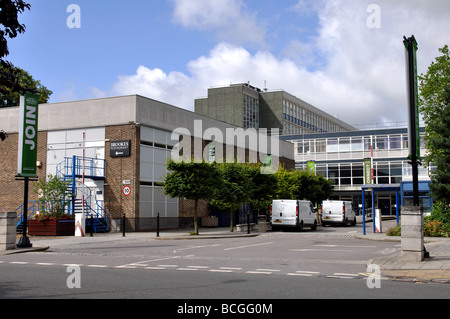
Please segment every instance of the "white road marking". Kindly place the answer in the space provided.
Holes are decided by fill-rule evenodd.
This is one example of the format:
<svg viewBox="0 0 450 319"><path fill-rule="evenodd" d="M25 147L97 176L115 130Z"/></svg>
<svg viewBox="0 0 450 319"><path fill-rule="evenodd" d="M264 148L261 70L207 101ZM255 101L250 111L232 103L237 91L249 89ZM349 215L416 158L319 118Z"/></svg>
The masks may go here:
<svg viewBox="0 0 450 319"><path fill-rule="evenodd" d="M223 249L226 251L238 249L248 248L251 247L255 247L260 246L273 244L273 242L267 242L269 243L265 243L250 245L240 246Z"/></svg>

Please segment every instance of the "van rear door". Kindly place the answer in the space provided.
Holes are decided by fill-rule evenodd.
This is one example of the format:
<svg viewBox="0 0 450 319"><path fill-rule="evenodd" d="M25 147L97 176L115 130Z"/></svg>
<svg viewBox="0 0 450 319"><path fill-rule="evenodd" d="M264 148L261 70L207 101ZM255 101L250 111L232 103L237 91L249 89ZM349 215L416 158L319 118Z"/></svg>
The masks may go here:
<svg viewBox="0 0 450 319"><path fill-rule="evenodd" d="M297 226L297 201L293 200L274 200L272 204L272 217L271 221L274 226Z"/></svg>

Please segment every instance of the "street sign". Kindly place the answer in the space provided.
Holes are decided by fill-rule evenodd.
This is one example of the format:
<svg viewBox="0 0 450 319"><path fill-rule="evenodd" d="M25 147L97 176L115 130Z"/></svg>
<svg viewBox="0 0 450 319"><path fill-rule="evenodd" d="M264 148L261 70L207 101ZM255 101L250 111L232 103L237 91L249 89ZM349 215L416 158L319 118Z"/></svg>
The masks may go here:
<svg viewBox="0 0 450 319"><path fill-rule="evenodd" d="M40 96L28 93L20 97L19 122L18 156L18 162L17 177L29 177L33 178L37 177L36 171L38 131L38 105L39 97Z"/></svg>
<svg viewBox="0 0 450 319"><path fill-rule="evenodd" d="M122 141L111 141L110 144L110 157L130 157L131 140L124 140Z"/></svg>
<svg viewBox="0 0 450 319"><path fill-rule="evenodd" d="M125 196L129 196L131 193L131 188L130 186L127 186L123 187L123 193Z"/></svg>

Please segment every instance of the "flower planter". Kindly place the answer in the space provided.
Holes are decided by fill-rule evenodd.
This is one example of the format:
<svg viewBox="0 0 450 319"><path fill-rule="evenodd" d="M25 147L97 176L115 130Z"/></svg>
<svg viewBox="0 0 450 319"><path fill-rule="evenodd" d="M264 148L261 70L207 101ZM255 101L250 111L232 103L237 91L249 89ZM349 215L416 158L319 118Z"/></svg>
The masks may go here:
<svg viewBox="0 0 450 319"><path fill-rule="evenodd" d="M219 223L218 218L203 217L202 220L202 227L216 227L220 226L217 224Z"/></svg>
<svg viewBox="0 0 450 319"><path fill-rule="evenodd" d="M28 231L29 236L75 236L75 220L67 219L69 220L47 220L43 221L35 220L29 220Z"/></svg>

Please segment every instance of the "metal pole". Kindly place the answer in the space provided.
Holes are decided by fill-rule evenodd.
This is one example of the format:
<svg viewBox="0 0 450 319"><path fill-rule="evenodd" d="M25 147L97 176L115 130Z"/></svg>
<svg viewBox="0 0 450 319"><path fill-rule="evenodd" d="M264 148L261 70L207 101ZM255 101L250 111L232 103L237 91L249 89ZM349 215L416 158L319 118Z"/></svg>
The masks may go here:
<svg viewBox="0 0 450 319"><path fill-rule="evenodd" d="M365 213L366 215L365 206L365 191L363 187L362 190L362 208L363 224L363 234L366 235L366 228Z"/></svg>
<svg viewBox="0 0 450 319"><path fill-rule="evenodd" d="M22 236L19 240L16 246L19 248L29 248L33 246L30 242L29 238L27 237L28 219L28 199L29 183L29 179L28 177L24 177L24 200L22 216L22 223L23 231Z"/></svg>
<svg viewBox="0 0 450 319"><path fill-rule="evenodd" d="M122 220L122 233L123 237L126 237L126 215L124 212Z"/></svg>
<svg viewBox="0 0 450 319"><path fill-rule="evenodd" d="M247 213L247 234L250 234L250 215L251 214Z"/></svg>
<svg viewBox="0 0 450 319"><path fill-rule="evenodd" d="M156 229L157 227L157 232L156 237L160 237L160 215L158 212L157 217L157 225Z"/></svg>
<svg viewBox="0 0 450 319"><path fill-rule="evenodd" d="M92 213L90 217L91 224L91 228L90 237L93 237L94 226L93 215Z"/></svg>

